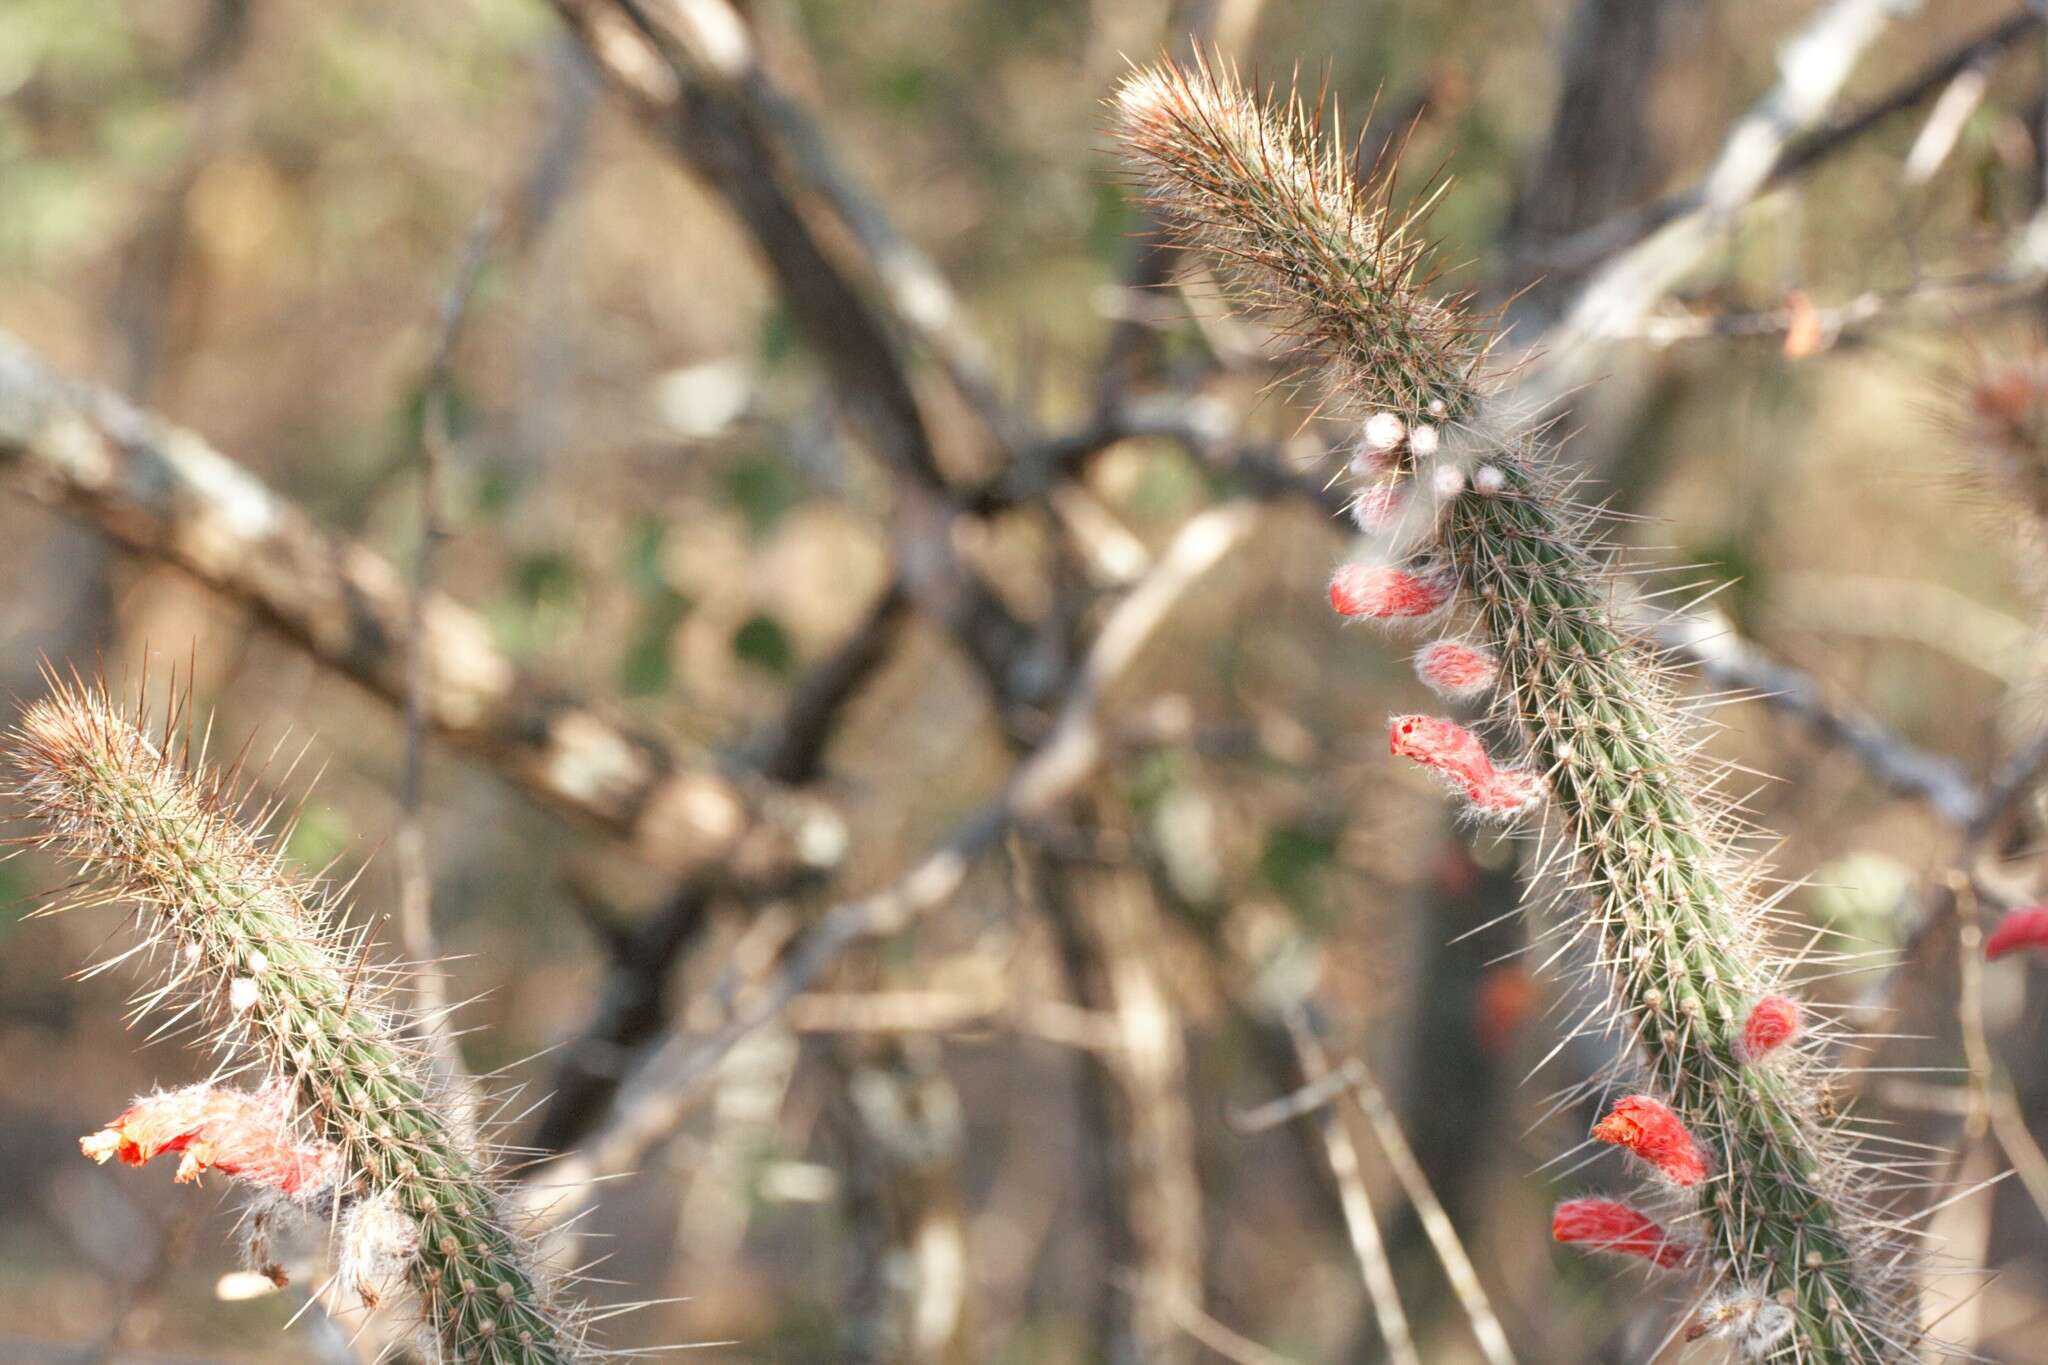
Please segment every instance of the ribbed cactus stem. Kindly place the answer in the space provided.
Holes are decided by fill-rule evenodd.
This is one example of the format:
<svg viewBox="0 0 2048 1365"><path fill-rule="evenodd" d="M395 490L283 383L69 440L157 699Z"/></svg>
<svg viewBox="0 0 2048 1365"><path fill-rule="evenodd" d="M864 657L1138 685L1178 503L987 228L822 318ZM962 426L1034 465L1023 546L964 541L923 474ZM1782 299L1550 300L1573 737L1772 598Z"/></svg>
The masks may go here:
<svg viewBox="0 0 2048 1365"><path fill-rule="evenodd" d="M1655 1084L1726 1174L1698 1186L1697 1218L1704 1250L1794 1310L1804 1359L1831 1363L1892 1359L1872 1320L1870 1290L1858 1279L1862 1251L1844 1213L1846 1157L1817 1119L1811 1087L1797 1072L1743 1064L1738 1055L1750 1008L1780 986L1756 940L1752 913L1724 850L1727 837L1704 812L1691 771L1673 749L1666 714L1639 653L1611 627L1597 571L1526 472L1503 460L1504 485L1496 494L1465 493L1445 509L1440 543L1501 657L1504 694L1529 740L1535 765L1550 774L1555 812L1576 855L1600 949Z"/></svg>
<svg viewBox="0 0 2048 1365"><path fill-rule="evenodd" d="M46 825L45 844L84 865L100 901L132 902L167 978L151 1002L193 1002L229 1054L284 1081L311 1133L340 1152L339 1194L346 1204L389 1203L412 1225L404 1265L426 1332L449 1359L495 1365L555 1365L579 1358L575 1332L541 1289L487 1179L485 1158L435 1094L417 1050L405 1041L359 961L352 961L316 890L293 874L237 813L213 777L188 769L150 739L99 689L61 688L28 710L16 738L22 795Z"/></svg>
<svg viewBox="0 0 2048 1365"><path fill-rule="evenodd" d="M1569 870L1560 900L1605 978L1612 1032L1635 1046L1622 1076L1644 1092L1620 1103L1595 1135L1628 1149L1654 1175L1647 1197L1666 1208L1655 1219L1628 1204L1593 1197L1560 1204L1554 1237L1713 1273L1724 1293L1686 1332L1728 1338L1742 1358L1819 1365L1880 1365L1912 1357L1908 1280L1864 1203L1851 1144L1827 1108L1812 1052L1787 1046L1800 1024L1734 843L1735 823L1690 755L1680 714L1663 699L1654 661L1614 627L1606 566L1578 535L1583 517L1551 490L1542 444L1498 419L1475 372L1489 332L1452 302L1427 296L1417 233L1387 212L1385 186L1360 186L1296 98L1263 108L1226 69L1200 64L1139 70L1119 92L1119 130L1154 206L1180 246L1214 251L1233 297L1296 339L1329 391L1324 409L1358 423L1347 456L1369 554L1332 578L1331 603L1342 615L1386 621L1469 613L1470 638L1424 651L1422 677L1461 697L1492 691L1509 752L1496 760L1479 737L1451 720L1397 715L1390 747L1448 781L1476 816L1502 818L1547 804Z"/></svg>

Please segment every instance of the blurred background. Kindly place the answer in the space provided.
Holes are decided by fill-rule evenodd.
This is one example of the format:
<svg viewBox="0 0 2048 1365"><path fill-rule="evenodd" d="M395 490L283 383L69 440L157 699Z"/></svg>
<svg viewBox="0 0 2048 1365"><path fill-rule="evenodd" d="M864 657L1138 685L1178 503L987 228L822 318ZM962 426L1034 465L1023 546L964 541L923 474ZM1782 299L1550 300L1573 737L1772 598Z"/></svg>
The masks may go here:
<svg viewBox="0 0 2048 1365"><path fill-rule="evenodd" d="M1342 626L1323 598L1350 531L1323 487L1340 440L1271 338L1222 309L1199 265L1154 250L1102 128L1126 60L1205 47L1337 107L1362 164L1392 163L1395 204L1430 193L1444 284L1506 314L1505 381L1557 426L1631 564L1623 595L1674 609L1675 687L1722 705L1708 750L1758 773L1749 801L1795 942L1826 932L1859 960L1814 988L1877 1039L1838 1101L1932 1147L1902 1207L1944 1252L1925 1272L1926 1320L1988 1361L2048 1361L2048 1162L2048 976L2019 958L1976 964L1978 918L2037 899L2042 517L2048 517L2044 32L2039 6L1966 0L1029 0L456 0L12 0L0 12L0 656L11 708L41 693L43 659L161 700L175 676L262 797L296 809L289 854L341 881L392 956L442 956L468 1066L506 1093L502 1131L562 1264L596 1263L588 1290L610 1347L703 1343L691 1358L735 1362L1635 1362L1683 1359L1684 1294L1549 1244L1555 1200L1624 1185L1619 1158L1583 1151L1590 1102L1556 1099L1613 1059L1585 989L1516 916L1529 846L1459 826L1432 784L1385 757L1386 715L1431 708L1399 641ZM277 1294L237 1280L233 1195L83 1161L75 1145L144 1089L203 1077L202 1055L123 1027L132 977L70 978L123 935L118 910L26 918L69 874L32 854L0 863L0 1360L343 1362L386 1349L383 1330L302 1310L318 1257ZM402 916L410 753L432 913ZM425 746L407 741L415 595L428 578L422 694Z"/></svg>

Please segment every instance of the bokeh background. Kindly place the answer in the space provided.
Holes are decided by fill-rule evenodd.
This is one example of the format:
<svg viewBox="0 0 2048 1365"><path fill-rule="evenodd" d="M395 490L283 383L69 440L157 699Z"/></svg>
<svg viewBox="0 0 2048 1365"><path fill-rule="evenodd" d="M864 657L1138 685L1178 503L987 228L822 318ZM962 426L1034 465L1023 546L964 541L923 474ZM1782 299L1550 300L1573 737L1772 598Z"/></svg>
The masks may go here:
<svg viewBox="0 0 2048 1365"><path fill-rule="evenodd" d="M2033 900L2038 816L2030 790L2007 792L1995 832L1966 829L1973 806L2040 731L2038 516L2007 481L1969 394L1983 367L2034 356L2043 295L2044 32L2029 6L1701 0L764 0L646 5L739 43L751 65L670 70L666 114L620 86L642 49L601 22L636 7L505 0L325 5L298 0L16 0L0 9L0 325L51 366L186 426L321 525L408 571L428 445L441 456L439 587L479 615L495 655L686 764L794 802L800 876L715 878L550 797L506 744L428 744L424 812L436 935L472 1068L505 1087L508 1142L584 1150L650 1047L711 1037L827 905L890 885L957 832L1053 728L1102 629L1203 517L1235 517L1219 562L1183 583L1093 713L1101 762L1046 807L978 847L957 895L848 953L723 1059L548 1246L594 1268L597 1305L659 1301L602 1324L609 1346L698 1343L707 1362L1387 1360L1344 1210L1368 1203L1424 1362L1487 1359L1379 1117L1400 1130L1521 1362L1679 1360L1683 1296L1549 1245L1552 1201L1620 1183L1619 1162L1582 1151L1587 1104L1554 1101L1610 1060L1613 1043L1579 1028L1592 1001L1513 918L1527 846L1459 827L1433 787L1385 758L1384 717L1429 706L1399 642L1339 624L1322 599L1348 530L1317 495L1335 440L1264 335L1220 308L1199 271L1152 253L1102 127L1126 60L1209 43L1260 79L1326 93L1368 164L1399 150L1396 204L1447 184L1429 219L1447 282L1507 311L1503 370L1539 351L1585 386L1541 394L1642 577L1623 589L1710 621L1722 674L1674 679L1690 695L1730 694L1709 749L1758 773L1749 803L1793 921L1864 957L1818 989L1881 1034L1845 1101L1935 1146L1905 1206L1938 1240L1927 1318L1987 1360L2047 1360L2048 1178L2026 1132L2048 1133L2047 977L2018 958L1959 972L1957 878L1987 913ZM283 1294L237 1297L233 1196L84 1162L75 1143L148 1087L203 1076L201 1055L123 1027L129 979L73 975L121 934L116 910L27 918L68 873L32 853L0 864L0 1360L367 1360L387 1339ZM36 452L0 442L0 673L14 705L41 692L44 659L162 697L175 673L229 751L254 735L256 791L297 808L289 853L355 885L351 903L394 944L404 724L392 698L58 493ZM1782 78L1811 80L1810 36L1849 71L1819 107L1762 120L1779 175L1739 195L1676 276L1612 336L1558 331L1599 271L1694 199L1734 130ZM936 491L877 449L851 346L793 296L817 284L737 206L762 186L787 199L889 339L939 470ZM1244 1115L1352 1058L1379 1089L1263 1129ZM466 255L481 261L442 384L429 375ZM823 719L809 762L762 777L796 715ZM702 146L737 129L744 159L708 176ZM1852 39L1821 21L1853 9L1877 16ZM1010 634L976 645L991 600ZM984 595L949 616L946 583Z"/></svg>

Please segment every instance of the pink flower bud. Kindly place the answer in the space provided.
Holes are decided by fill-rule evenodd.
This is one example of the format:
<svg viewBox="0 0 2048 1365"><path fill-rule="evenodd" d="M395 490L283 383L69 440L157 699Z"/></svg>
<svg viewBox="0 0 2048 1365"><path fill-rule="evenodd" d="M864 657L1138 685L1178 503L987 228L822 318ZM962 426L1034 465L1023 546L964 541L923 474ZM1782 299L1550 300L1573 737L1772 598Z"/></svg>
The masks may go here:
<svg viewBox="0 0 2048 1365"><path fill-rule="evenodd" d="M175 1178L180 1183L194 1181L209 1168L288 1194L312 1194L329 1185L337 1168L339 1152L331 1143L302 1136L294 1130L287 1097L280 1087L269 1087L253 1093L207 1083L143 1097L104 1129L81 1139L81 1150L100 1164L116 1156L124 1163L140 1167L165 1151L183 1154Z"/></svg>
<svg viewBox="0 0 2048 1365"><path fill-rule="evenodd" d="M1409 432L1409 445L1412 452L1419 458L1428 458L1434 456L1439 448L1439 431L1434 425L1419 423Z"/></svg>
<svg viewBox="0 0 2048 1365"><path fill-rule="evenodd" d="M1415 655L1415 670L1419 679L1438 694L1447 698L1461 700L1476 697L1492 685L1499 672L1498 658L1489 651L1453 641L1439 641L1424 648Z"/></svg>
<svg viewBox="0 0 2048 1365"><path fill-rule="evenodd" d="M1402 500L1402 485L1392 480L1385 480L1374 484L1358 493L1352 502L1351 513L1354 523L1362 533L1371 534L1383 528L1392 519Z"/></svg>
<svg viewBox="0 0 2048 1365"><path fill-rule="evenodd" d="M1633 1095L1620 1099L1606 1117L1593 1127L1591 1135L1597 1140L1624 1147L1657 1169L1663 1176L1682 1188L1698 1184L1709 1172L1705 1155L1683 1122L1667 1105L1649 1095Z"/></svg>
<svg viewBox="0 0 2048 1365"><path fill-rule="evenodd" d="M1491 495L1501 492L1506 487L1506 475L1502 469L1492 464L1484 464L1479 467L1474 476L1474 487L1480 494Z"/></svg>
<svg viewBox="0 0 2048 1365"><path fill-rule="evenodd" d="M2048 946L2048 905L2013 910L2001 920L1984 945L1984 957L1994 960L2016 950Z"/></svg>
<svg viewBox="0 0 2048 1365"><path fill-rule="evenodd" d="M1330 600L1334 609L1344 616L1389 619L1425 617L1441 610L1451 597L1451 584L1445 576L1418 576L1393 567L1351 564L1338 568L1330 583Z"/></svg>
<svg viewBox="0 0 2048 1365"><path fill-rule="evenodd" d="M1390 750L1395 756L1406 757L1440 774L1477 809L1488 814L1511 815L1527 809L1541 801L1545 790L1540 776L1520 768L1497 768L1476 735L1456 723L1440 718L1412 715L1395 717L1390 726Z"/></svg>
<svg viewBox="0 0 2048 1365"><path fill-rule="evenodd" d="M1771 995L1758 1000L1747 1017L1737 1049L1738 1059L1746 1063L1756 1063L1799 1035L1802 1028L1802 1011L1796 1002L1785 996Z"/></svg>
<svg viewBox="0 0 2048 1365"><path fill-rule="evenodd" d="M1559 1203L1553 1214L1552 1235L1555 1242L1644 1259L1667 1269L1682 1264L1689 1256L1688 1248L1673 1239L1659 1224L1624 1203L1598 1198L1583 1198Z"/></svg>

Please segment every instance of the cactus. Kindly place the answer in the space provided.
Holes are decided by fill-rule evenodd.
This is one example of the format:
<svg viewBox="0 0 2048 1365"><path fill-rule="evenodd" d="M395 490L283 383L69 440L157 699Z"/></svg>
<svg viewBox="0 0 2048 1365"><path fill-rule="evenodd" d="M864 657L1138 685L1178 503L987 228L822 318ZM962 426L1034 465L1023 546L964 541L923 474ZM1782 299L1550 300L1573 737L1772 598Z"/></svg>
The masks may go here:
<svg viewBox="0 0 2048 1365"><path fill-rule="evenodd" d="M140 1003L201 1027L227 1059L225 1069L257 1071L265 1083L253 1093L206 1085L146 1098L83 1145L88 1155L140 1164L162 1151L182 1152L181 1181L213 1167L261 1188L251 1243L264 1270L263 1232L279 1201L327 1216L337 1228L339 1280L372 1308L401 1271L433 1358L503 1365L557 1365L583 1358L574 1316L551 1300L502 1210L478 1139L454 1114L363 960L360 943L337 925L322 888L295 874L236 809L230 782L169 744L153 742L101 687L60 685L26 712L14 737L20 796L42 824L41 844L85 867L88 886L76 905L128 902L160 978Z"/></svg>
<svg viewBox="0 0 2048 1365"><path fill-rule="evenodd" d="M1262 105L1224 68L1202 61L1137 70L1119 91L1117 131L1173 242L1215 256L1234 299L1290 336L1327 385L1326 409L1357 423L1347 473L1365 487L1358 518L1378 553L1332 579L1331 602L1343 615L1391 620L1464 612L1482 689L1495 696L1493 727L1516 758L1496 763L1478 736L1451 721L1409 715L1393 721L1392 748L1446 779L1479 814L1505 817L1544 804L1571 869L1558 899L1604 973L1613 1032L1633 1042L1633 1095L1595 1131L1656 1171L1642 1199L1671 1212L1660 1219L1613 1199L1571 1200L1557 1209L1554 1237L1713 1275L1717 1289L1687 1335L1724 1337L1743 1359L1867 1365L1911 1359L1913 1335L1906 1277L1859 1192L1869 1173L1853 1164L1854 1140L1828 1112L1810 1030L1804 1047L1786 981L1795 965L1770 951L1750 876L1733 850L1740 829L1660 684L1655 660L1611 619L1606 565L1553 473L1542 438L1505 417L1481 370L1492 327L1457 300L1431 296L1416 220L1391 214L1385 184L1359 185L1297 96ZM1424 678L1462 695L1466 656L1438 648L1424 655Z"/></svg>

